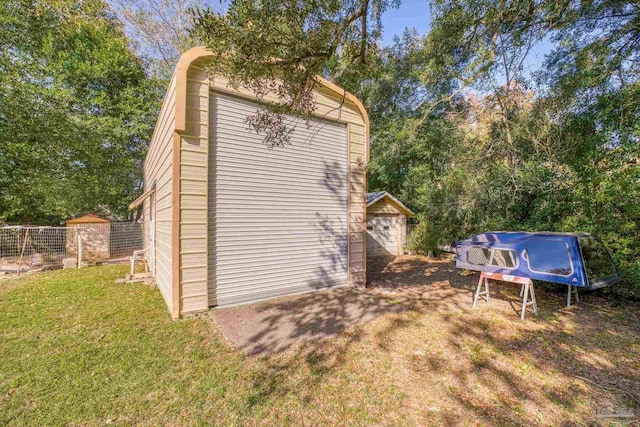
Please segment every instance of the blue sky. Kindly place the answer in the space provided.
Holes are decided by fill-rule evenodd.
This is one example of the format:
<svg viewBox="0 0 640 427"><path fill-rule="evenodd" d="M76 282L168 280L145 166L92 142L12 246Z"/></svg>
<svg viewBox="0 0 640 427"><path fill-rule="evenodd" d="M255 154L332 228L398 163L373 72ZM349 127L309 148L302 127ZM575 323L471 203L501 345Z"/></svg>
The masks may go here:
<svg viewBox="0 0 640 427"><path fill-rule="evenodd" d="M399 8L387 10L382 17L384 29L383 38L383 42L386 46L392 44L394 35L402 36L405 27L414 27L421 35L425 35L429 29L430 17L428 0L401 0L401 4ZM204 0L204 4L208 5L217 11L223 11L227 9L228 5L228 0Z"/></svg>
<svg viewBox="0 0 640 427"><path fill-rule="evenodd" d="M383 31L383 45L391 45L395 36L401 36L407 27L416 29L423 36L427 34L430 28L430 11L428 0L402 0L400 6L395 9L390 9L385 12L382 17ZM536 71L542 64L544 60L544 56L550 52L552 48L551 43L547 38L534 47L526 59L524 66L530 72Z"/></svg>
<svg viewBox="0 0 640 427"><path fill-rule="evenodd" d="M391 45L395 36L401 37L406 27L415 29L423 36L427 34L430 28L430 15L429 0L401 0L401 5L397 8L388 10L382 15L383 33L383 37L382 41L384 45ZM552 47L551 43L547 39L534 48L525 62L525 67L534 72L542 64L545 54L549 53ZM228 0L205 0L205 3L217 10L222 10L226 9Z"/></svg>
<svg viewBox="0 0 640 427"><path fill-rule="evenodd" d="M401 2L400 7L396 9L390 9L385 12L382 17L383 29L383 44L388 45L392 44L394 36L402 36L405 28L409 27L414 28L422 35L426 35L430 27L430 14L428 0L405 0Z"/></svg>

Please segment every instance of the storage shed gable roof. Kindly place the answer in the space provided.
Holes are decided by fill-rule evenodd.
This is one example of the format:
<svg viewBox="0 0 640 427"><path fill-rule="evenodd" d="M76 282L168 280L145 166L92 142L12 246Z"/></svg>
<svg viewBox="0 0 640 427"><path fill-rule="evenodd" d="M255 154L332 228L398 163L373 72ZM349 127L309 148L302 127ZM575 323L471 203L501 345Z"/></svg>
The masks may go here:
<svg viewBox="0 0 640 427"><path fill-rule="evenodd" d="M414 217L415 213L407 207L396 198L390 194L386 191L380 191L376 192L371 192L366 194L366 204L367 208L380 201L387 198L398 206L406 215L410 217Z"/></svg>
<svg viewBox="0 0 640 427"><path fill-rule="evenodd" d="M103 217L97 214L89 213L87 214L80 214L71 218L66 221L66 225L82 224L93 223L110 223L110 220Z"/></svg>

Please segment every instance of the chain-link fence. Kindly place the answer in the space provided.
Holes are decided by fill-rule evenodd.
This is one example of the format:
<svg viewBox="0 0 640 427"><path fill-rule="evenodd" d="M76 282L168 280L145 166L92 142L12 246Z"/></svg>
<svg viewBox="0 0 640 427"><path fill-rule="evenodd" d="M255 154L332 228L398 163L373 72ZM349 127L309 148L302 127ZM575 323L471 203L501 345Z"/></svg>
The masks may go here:
<svg viewBox="0 0 640 427"><path fill-rule="evenodd" d="M0 227L0 274L11 273L15 274L52 268L72 268L111 262L127 261L134 251L144 249L142 224L133 222L82 224L69 227L50 227L22 226Z"/></svg>

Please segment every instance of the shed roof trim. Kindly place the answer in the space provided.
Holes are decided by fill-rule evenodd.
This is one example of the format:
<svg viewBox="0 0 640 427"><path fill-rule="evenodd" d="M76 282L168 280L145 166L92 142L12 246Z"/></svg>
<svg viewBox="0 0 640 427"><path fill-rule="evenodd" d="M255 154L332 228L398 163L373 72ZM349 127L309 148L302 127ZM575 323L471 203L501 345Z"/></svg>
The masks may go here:
<svg viewBox="0 0 640 427"><path fill-rule="evenodd" d="M415 213L396 198L386 191L380 191L376 192L366 193L366 206L368 207L381 200L386 197L390 198L394 202L400 206L406 212L408 216L415 216Z"/></svg>
<svg viewBox="0 0 640 427"><path fill-rule="evenodd" d="M95 223L109 223L110 220L100 215L92 213L84 213L75 216L66 221L66 224Z"/></svg>

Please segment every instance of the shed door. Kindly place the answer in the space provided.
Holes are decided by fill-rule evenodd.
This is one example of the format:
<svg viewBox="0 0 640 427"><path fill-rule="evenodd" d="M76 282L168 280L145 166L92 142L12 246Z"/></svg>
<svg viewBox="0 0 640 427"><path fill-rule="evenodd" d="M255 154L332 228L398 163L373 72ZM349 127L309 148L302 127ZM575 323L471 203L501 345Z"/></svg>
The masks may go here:
<svg viewBox="0 0 640 427"><path fill-rule="evenodd" d="M367 220L367 252L368 256L376 256L397 255L398 251L398 225L397 216L368 215Z"/></svg>
<svg viewBox="0 0 640 427"><path fill-rule="evenodd" d="M255 114L258 107L256 103L212 92L210 110L209 194L209 304L220 306L253 301L270 297L345 284L347 280L347 140L345 125L322 121L313 121L308 129L303 120L290 117L288 123L297 123L288 146L269 149L263 144L263 135L258 135L247 129L246 118Z"/></svg>

